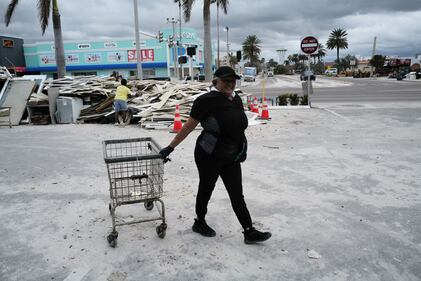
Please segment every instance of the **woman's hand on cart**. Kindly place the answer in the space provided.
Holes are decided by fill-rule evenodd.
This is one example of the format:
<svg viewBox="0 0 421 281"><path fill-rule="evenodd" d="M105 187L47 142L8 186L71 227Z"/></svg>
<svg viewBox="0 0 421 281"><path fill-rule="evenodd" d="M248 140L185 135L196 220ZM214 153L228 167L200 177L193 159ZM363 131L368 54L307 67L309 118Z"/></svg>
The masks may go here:
<svg viewBox="0 0 421 281"><path fill-rule="evenodd" d="M161 155L164 160L164 164L165 163L169 161L171 161L171 159L167 157L174 151L174 150L175 149L170 146L168 146L160 150L159 154Z"/></svg>

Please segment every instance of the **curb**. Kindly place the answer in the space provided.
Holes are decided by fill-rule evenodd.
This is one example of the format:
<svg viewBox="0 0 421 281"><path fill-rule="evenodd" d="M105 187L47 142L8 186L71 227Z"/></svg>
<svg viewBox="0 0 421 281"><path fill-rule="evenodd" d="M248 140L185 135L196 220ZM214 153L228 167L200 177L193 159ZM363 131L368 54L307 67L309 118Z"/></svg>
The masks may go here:
<svg viewBox="0 0 421 281"><path fill-rule="evenodd" d="M275 110L280 110L285 109L289 110L302 109L311 109L311 107L307 105L308 106L299 105L295 106L291 106L289 105L287 106L268 106L268 109Z"/></svg>

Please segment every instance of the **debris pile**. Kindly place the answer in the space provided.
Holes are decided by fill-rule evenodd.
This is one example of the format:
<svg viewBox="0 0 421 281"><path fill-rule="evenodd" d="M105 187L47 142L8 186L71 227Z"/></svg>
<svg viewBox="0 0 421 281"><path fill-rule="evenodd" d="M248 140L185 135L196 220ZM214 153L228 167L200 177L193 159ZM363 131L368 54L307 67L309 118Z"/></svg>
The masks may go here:
<svg viewBox="0 0 421 281"><path fill-rule="evenodd" d="M120 83L113 77L85 76L67 77L53 80L45 75L26 75L21 78L6 77L2 87L6 90L0 97L0 102L5 100L4 104L11 106L16 115L13 119L15 125L22 123L40 124L85 122L106 123L114 122L114 110L113 103L116 90ZM199 96L209 91L210 84L201 82L179 82L156 80L129 80L127 85L131 90L132 94L128 101L128 113L125 120L126 124L137 122L142 126L148 128L170 128L173 122L176 106L178 104L181 121L186 122L194 100ZM236 93L240 95L245 103L247 94L238 89ZM23 86L27 86L25 93L21 93ZM16 98L20 92L22 97Z"/></svg>
<svg viewBox="0 0 421 281"><path fill-rule="evenodd" d="M199 96L209 91L209 83L193 82L187 83L153 80L130 80L127 85L135 96L128 100L129 113L126 122L128 123L132 120L138 121L140 125L147 128L166 127L170 127L174 119L175 108L177 104L179 105L180 115L183 122L187 120L193 101ZM82 76L80 77L68 77L60 79L45 81L44 88L44 92L50 88L59 88L59 95L63 96L78 97L83 99L84 107L81 111L78 120L80 122L91 122L104 123L113 122L114 118L113 100L116 88L121 84L112 77L103 78L96 76ZM44 94L33 94L29 102L48 102L48 96ZM239 90L235 91L241 96L247 96Z"/></svg>

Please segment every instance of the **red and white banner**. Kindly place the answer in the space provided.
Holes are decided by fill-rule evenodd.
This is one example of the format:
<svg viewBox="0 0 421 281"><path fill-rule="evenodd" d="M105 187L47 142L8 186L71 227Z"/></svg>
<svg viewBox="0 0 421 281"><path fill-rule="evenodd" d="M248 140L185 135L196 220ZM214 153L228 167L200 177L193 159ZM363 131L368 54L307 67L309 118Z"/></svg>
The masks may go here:
<svg viewBox="0 0 421 281"><path fill-rule="evenodd" d="M146 61L154 61L154 49L142 49L140 50L141 54L141 61L145 62ZM136 50L128 50L127 53L128 58L128 62L137 62Z"/></svg>

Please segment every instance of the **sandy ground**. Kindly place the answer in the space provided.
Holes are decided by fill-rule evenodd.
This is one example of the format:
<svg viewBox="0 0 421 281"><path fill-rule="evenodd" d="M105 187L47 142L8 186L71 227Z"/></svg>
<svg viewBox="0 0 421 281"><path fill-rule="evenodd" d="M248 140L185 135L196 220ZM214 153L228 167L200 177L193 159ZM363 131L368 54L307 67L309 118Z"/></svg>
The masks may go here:
<svg viewBox="0 0 421 281"><path fill-rule="evenodd" d="M271 231L274 237L260 245L245 245L239 224L232 210L224 186L219 180L209 206L208 222L218 232L215 238L204 238L191 231L198 178L193 158L194 143L199 131L195 131L172 153L172 161L165 165L164 201L166 205L168 227L165 239L158 238L155 231L158 221L119 227L118 248L110 248L105 239L112 226L108 208L109 197L107 171L103 160L101 140L151 136L163 146L174 136L166 131L143 130L135 126L120 128L110 125L67 125L0 127L0 261L0 280L85 280L325 280L421 281L421 105L404 106L360 107L331 105L327 108L271 111L272 120L265 125L251 126L247 131L249 142L248 160L243 164L243 180L246 200L257 228ZM120 219L154 216L157 211L148 212L139 204L116 209Z"/></svg>

